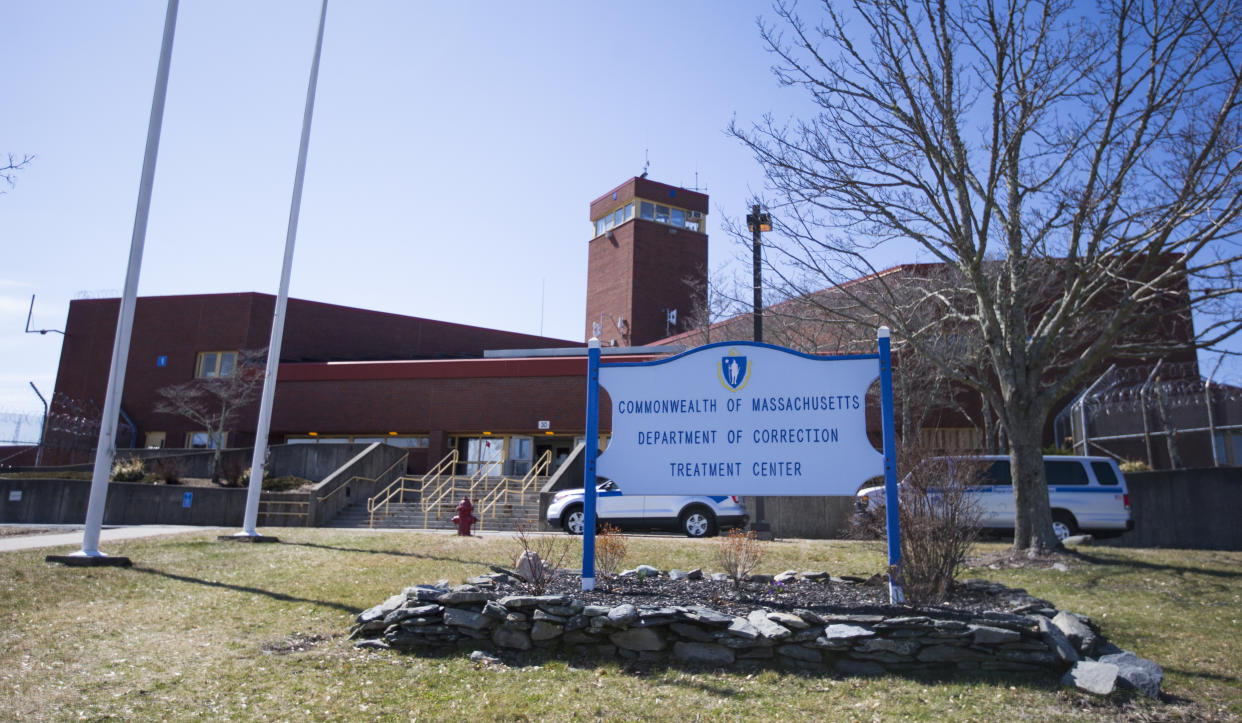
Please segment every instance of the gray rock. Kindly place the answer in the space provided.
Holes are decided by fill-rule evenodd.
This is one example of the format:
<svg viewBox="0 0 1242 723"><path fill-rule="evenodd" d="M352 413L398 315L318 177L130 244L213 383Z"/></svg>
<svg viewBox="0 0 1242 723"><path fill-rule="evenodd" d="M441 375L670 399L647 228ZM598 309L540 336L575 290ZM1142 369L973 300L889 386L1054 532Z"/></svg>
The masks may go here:
<svg viewBox="0 0 1242 723"><path fill-rule="evenodd" d="M732 665L735 660L735 653L728 648L720 645L702 642L678 642L674 644L673 657L682 662L714 666L725 666Z"/></svg>
<svg viewBox="0 0 1242 723"><path fill-rule="evenodd" d="M1052 619L1052 624L1061 630L1080 655L1086 655L1095 647L1096 635L1086 623L1078 616L1065 611L1060 611Z"/></svg>
<svg viewBox="0 0 1242 723"><path fill-rule="evenodd" d="M554 639L561 636L564 631L564 626L562 625L543 620L536 620L532 627L530 634L531 639L535 641L542 641Z"/></svg>
<svg viewBox="0 0 1242 723"><path fill-rule="evenodd" d="M822 571L803 571L800 577L809 582L826 583L831 581L831 576L828 572Z"/></svg>
<svg viewBox="0 0 1242 723"><path fill-rule="evenodd" d="M696 580L702 580L704 576L701 568L696 568L687 572L687 580L695 581Z"/></svg>
<svg viewBox="0 0 1242 723"><path fill-rule="evenodd" d="M761 635L760 630L749 622L746 618L734 618L728 629L728 633L738 637L750 640L758 639Z"/></svg>
<svg viewBox="0 0 1242 723"><path fill-rule="evenodd" d="M563 618L567 618L579 612L585 605L576 606L572 605L539 605L538 610L547 614Z"/></svg>
<svg viewBox="0 0 1242 723"><path fill-rule="evenodd" d="M588 626L590 618L588 618L584 615L579 614L571 617L565 622L565 631L571 631L584 629Z"/></svg>
<svg viewBox="0 0 1242 723"><path fill-rule="evenodd" d="M798 580L798 572L793 570L787 570L775 576L774 581L787 585Z"/></svg>
<svg viewBox="0 0 1242 723"><path fill-rule="evenodd" d="M564 616L556 615L546 612L542 609L537 609L534 611L532 619L537 622L542 621L550 622L562 625L566 623L568 617Z"/></svg>
<svg viewBox="0 0 1242 723"><path fill-rule="evenodd" d="M827 624L828 621L818 614L812 611L804 609L795 609L793 613L809 624L822 626Z"/></svg>
<svg viewBox="0 0 1242 723"><path fill-rule="evenodd" d="M1118 667L1114 664L1088 661L1079 661L1062 677L1061 682L1064 686L1075 687L1084 691L1103 696L1109 695L1114 691L1119 671Z"/></svg>
<svg viewBox="0 0 1242 723"><path fill-rule="evenodd" d="M684 571L676 569L671 569L668 574L668 577L672 580L684 580L688 579L688 573Z"/></svg>
<svg viewBox="0 0 1242 723"><path fill-rule="evenodd" d="M1124 687L1138 690L1150 698L1158 698L1163 679L1163 668L1153 661L1139 657L1130 652L1103 655L1098 662L1116 665L1119 670L1118 676L1120 684Z"/></svg>
<svg viewBox="0 0 1242 723"><path fill-rule="evenodd" d="M760 635L769 640L781 640L791 635L791 630L769 619L767 611L763 610L754 610L748 616L747 621L759 631Z"/></svg>
<svg viewBox="0 0 1242 723"><path fill-rule="evenodd" d="M447 608L444 613L443 620L445 625L450 626L462 627L475 630L479 630L488 626L494 622L493 618L474 612L457 608Z"/></svg>
<svg viewBox="0 0 1242 723"><path fill-rule="evenodd" d="M709 608L698 606L691 606L684 609L688 619L712 626L728 626L734 621L734 617Z"/></svg>
<svg viewBox="0 0 1242 723"><path fill-rule="evenodd" d="M534 607L542 605L569 605L571 598L567 595L552 595L530 596L512 595L500 598L499 603L510 609L519 608Z"/></svg>
<svg viewBox="0 0 1242 723"><path fill-rule="evenodd" d="M1067 537L1060 542L1065 547L1071 549L1082 546L1091 546L1094 542L1094 536L1087 534L1081 534Z"/></svg>
<svg viewBox="0 0 1242 723"><path fill-rule="evenodd" d="M476 664L503 665L503 661L500 659L481 650L476 650L470 653L469 659Z"/></svg>
<svg viewBox="0 0 1242 723"><path fill-rule="evenodd" d="M595 617L607 615L612 608L608 606L596 605L586 605L581 613L588 617Z"/></svg>
<svg viewBox="0 0 1242 723"><path fill-rule="evenodd" d="M608 622L617 627L623 627L629 625L638 619L639 615L637 608L631 604L624 604L611 608L607 615Z"/></svg>
<svg viewBox="0 0 1242 723"><path fill-rule="evenodd" d="M769 574L755 574L746 577L746 582L758 585L768 585L774 581L774 576Z"/></svg>
<svg viewBox="0 0 1242 723"><path fill-rule="evenodd" d="M690 623L673 623L669 626L671 631L689 640L697 642L713 642L714 636L700 627Z"/></svg>
<svg viewBox="0 0 1242 723"><path fill-rule="evenodd" d="M711 573L711 580L719 582L725 582L730 580L730 577L725 573L721 572Z"/></svg>
<svg viewBox="0 0 1242 723"><path fill-rule="evenodd" d="M1069 572L1070 568L1065 564L1061 562L1055 562L1050 568L1054 570L1060 572Z"/></svg>
<svg viewBox="0 0 1242 723"><path fill-rule="evenodd" d="M822 656L820 652L805 647L800 645L790 644L776 647L776 652L781 655L806 662L818 663L822 662Z"/></svg>
<svg viewBox="0 0 1242 723"><path fill-rule="evenodd" d="M883 638L869 638L859 641L854 647L855 651L861 653L875 653L879 652L890 653L898 656L907 657L914 655L920 647L918 641Z"/></svg>
<svg viewBox="0 0 1242 723"><path fill-rule="evenodd" d="M831 624L826 627L824 633L824 638L830 641L849 641L862 638L867 638L875 636L875 631L870 628L857 625L845 624Z"/></svg>
<svg viewBox="0 0 1242 723"><path fill-rule="evenodd" d="M632 628L614 633L609 636L611 642L619 648L634 651L655 651L662 650L664 646L664 641L661 635L653 628Z"/></svg>
<svg viewBox="0 0 1242 723"><path fill-rule="evenodd" d="M500 647L511 648L522 650L530 650L532 646L531 638L523 631L511 629L507 625L496 629L492 634L492 639L493 643Z"/></svg>
<svg viewBox="0 0 1242 723"><path fill-rule="evenodd" d="M825 624L830 624L872 625L884 622L885 618L879 615L849 614L843 615L826 615L821 617Z"/></svg>
<svg viewBox="0 0 1242 723"><path fill-rule="evenodd" d="M1078 662L1080 658L1075 647L1070 642L1063 632L1047 618L1040 616L1039 621L1039 627L1040 633L1044 640L1061 661L1071 664Z"/></svg>
<svg viewBox="0 0 1242 723"><path fill-rule="evenodd" d="M392 596L380 605L371 608L359 614L355 620L359 623L368 623L384 619L389 614L403 606L406 601L406 596L403 592L402 594Z"/></svg>
<svg viewBox="0 0 1242 723"><path fill-rule="evenodd" d="M524 550L517 559L515 565L515 572L519 577L528 582L546 576L548 573L547 567L537 553L532 550Z"/></svg>
<svg viewBox="0 0 1242 723"><path fill-rule="evenodd" d="M980 625L970 625L969 629L974 643L980 645L996 645L1008 643L1018 643L1021 639L1021 634L1016 631L1004 628Z"/></svg>
<svg viewBox="0 0 1242 723"><path fill-rule="evenodd" d="M810 627L810 624L798 615L781 612L767 612L767 618L772 622L792 630L804 630Z"/></svg>
<svg viewBox="0 0 1242 723"><path fill-rule="evenodd" d="M494 593L475 589L476 590L456 590L444 593L439 596L436 601L442 605L461 605L489 601L495 599L496 595Z"/></svg>
<svg viewBox="0 0 1242 723"><path fill-rule="evenodd" d="M482 610L482 614L497 619L505 619L510 612L507 608L493 600L489 600L485 604Z"/></svg>

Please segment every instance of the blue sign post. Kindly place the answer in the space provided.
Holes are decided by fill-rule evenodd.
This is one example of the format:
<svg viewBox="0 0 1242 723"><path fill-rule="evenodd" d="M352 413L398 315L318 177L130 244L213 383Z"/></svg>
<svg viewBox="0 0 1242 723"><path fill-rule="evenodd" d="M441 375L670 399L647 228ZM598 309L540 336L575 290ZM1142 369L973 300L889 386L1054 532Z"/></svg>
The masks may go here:
<svg viewBox="0 0 1242 723"><path fill-rule="evenodd" d="M890 603L904 603L904 593L901 586L901 546L899 517L895 433L890 330L886 327L880 327L877 332L880 361L882 428L883 438L887 541L889 561L889 581Z"/></svg>
<svg viewBox="0 0 1242 723"><path fill-rule="evenodd" d="M597 495L596 486L596 463L598 451L599 389L599 373L601 346L599 339L592 337L588 343L588 388L587 392L584 488L584 510L582 590L594 590L595 536Z"/></svg>

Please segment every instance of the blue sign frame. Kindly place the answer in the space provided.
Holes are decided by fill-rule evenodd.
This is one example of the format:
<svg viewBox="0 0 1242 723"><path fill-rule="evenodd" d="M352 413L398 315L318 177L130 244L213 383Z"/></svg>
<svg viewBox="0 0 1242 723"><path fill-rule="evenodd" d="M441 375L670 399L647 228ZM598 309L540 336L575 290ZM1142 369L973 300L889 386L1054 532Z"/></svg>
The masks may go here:
<svg viewBox="0 0 1242 723"><path fill-rule="evenodd" d="M648 367L671 363L692 354L698 354L715 347L741 347L771 349L822 362L853 360L877 360L881 386L881 403L883 446L883 461L887 506L890 599L894 602L905 602L901 587L901 553L898 506L896 455L893 404L891 350L889 330L881 326L877 333L878 353L827 357L812 355L773 345L753 342L722 342L703 346L668 358L651 361L610 364L608 368L621 367ZM584 590L593 589L595 580L596 485L598 448L600 346L598 338L588 342L588 356L585 463L584 468L584 534L582 584ZM721 382L727 388L740 389L749 376L745 362L740 362L738 369L725 373L722 365Z"/></svg>

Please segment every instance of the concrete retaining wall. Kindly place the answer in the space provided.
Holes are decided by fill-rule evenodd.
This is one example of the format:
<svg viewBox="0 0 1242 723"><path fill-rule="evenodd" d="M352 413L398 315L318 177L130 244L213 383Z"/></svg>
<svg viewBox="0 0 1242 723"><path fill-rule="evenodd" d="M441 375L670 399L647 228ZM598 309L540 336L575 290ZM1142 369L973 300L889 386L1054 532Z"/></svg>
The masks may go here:
<svg viewBox="0 0 1242 723"><path fill-rule="evenodd" d="M317 525L330 520L342 507L374 494L404 470L405 449L378 444L366 445L295 445L273 448L273 466L283 474L314 473L330 464L338 465L325 474L326 478L309 493L264 493L263 502L291 503L304 502L308 505L287 504L280 509L309 511L307 516L259 516L259 525ZM247 488L191 487L176 485L110 482L103 524L167 524L240 526L244 516ZM87 480L0 478L0 523L81 524L85 519L91 482ZM320 503L319 498L338 488L344 489ZM383 475L378 482L367 479Z"/></svg>
<svg viewBox="0 0 1242 723"><path fill-rule="evenodd" d="M1233 550L1242 550L1242 526L1237 523L1237 511L1242 508L1242 468L1207 468L1203 469L1160 471L1126 474L1135 529L1117 538L1102 541L1106 544L1129 547L1152 547Z"/></svg>
<svg viewBox="0 0 1242 723"><path fill-rule="evenodd" d="M368 498L380 492L405 471L406 449L374 443L363 448L310 491L312 513L308 525L322 525L334 518L340 511L351 504ZM348 445L355 448L361 445Z"/></svg>
<svg viewBox="0 0 1242 723"><path fill-rule="evenodd" d="M106 525L135 524L240 525L244 514L246 490L222 488L111 482L102 523ZM91 482L84 480L32 479L0 479L0 523L36 523L81 524L85 518Z"/></svg>

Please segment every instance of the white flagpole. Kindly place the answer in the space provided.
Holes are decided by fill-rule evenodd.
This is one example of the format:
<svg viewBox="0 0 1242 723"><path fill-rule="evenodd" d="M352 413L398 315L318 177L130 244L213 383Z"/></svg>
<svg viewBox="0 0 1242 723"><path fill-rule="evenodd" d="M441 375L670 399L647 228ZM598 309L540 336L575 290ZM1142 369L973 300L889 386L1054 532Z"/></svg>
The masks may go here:
<svg viewBox="0 0 1242 723"><path fill-rule="evenodd" d="M82 549L70 557L107 558L98 546L106 502L108 483L115 452L115 439L131 337L136 297L152 193L155 169L163 117L178 4L178 0L169 0L167 10L151 110L130 252L113 351L85 523Z"/></svg>
<svg viewBox="0 0 1242 723"><path fill-rule="evenodd" d="M283 333L284 323L309 142L328 0L323 0L306 99L280 282L267 354L266 370L261 400L242 531L234 536L242 538L261 538L256 528L267 446Z"/></svg>

